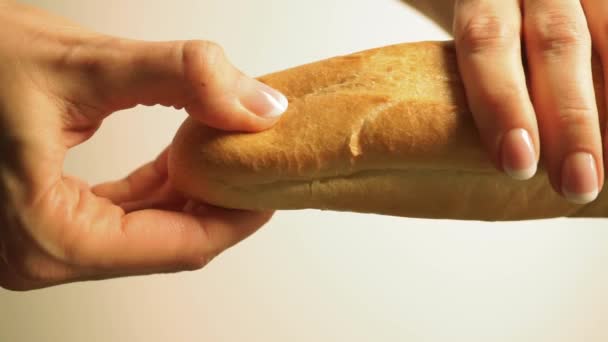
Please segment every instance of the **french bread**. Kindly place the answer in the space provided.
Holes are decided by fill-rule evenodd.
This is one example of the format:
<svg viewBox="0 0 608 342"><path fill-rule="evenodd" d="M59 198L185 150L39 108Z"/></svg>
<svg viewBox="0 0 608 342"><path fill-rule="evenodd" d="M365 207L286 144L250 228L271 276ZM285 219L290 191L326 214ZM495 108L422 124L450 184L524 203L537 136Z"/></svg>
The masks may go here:
<svg viewBox="0 0 608 342"><path fill-rule="evenodd" d="M177 132L172 145L169 164L170 178L176 188L189 197L221 207L252 210L321 209L421 218L494 221L509 221L564 217L608 217L608 196L603 190L596 201L586 205L571 204L553 191L541 162L537 175L528 181L513 180L495 169L483 148L465 96L452 42L421 42L395 45L328 59L260 77L261 81L283 92L289 99L289 109L273 128L259 133L224 132L207 127L192 119L187 119ZM595 87L603 125L604 95L601 67L594 55Z"/></svg>

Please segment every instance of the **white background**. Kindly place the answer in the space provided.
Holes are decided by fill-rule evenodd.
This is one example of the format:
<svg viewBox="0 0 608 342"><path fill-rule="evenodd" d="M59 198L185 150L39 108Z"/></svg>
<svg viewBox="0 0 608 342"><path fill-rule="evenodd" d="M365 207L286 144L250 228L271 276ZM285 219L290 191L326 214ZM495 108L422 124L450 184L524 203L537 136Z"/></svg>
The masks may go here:
<svg viewBox="0 0 608 342"><path fill-rule="evenodd" d="M0 341L7 341L351 341L608 341L608 233L605 221L561 220L508 224L413 220L365 215L303 211L277 214L274 220L261 231L213 261L207 268L197 272L68 285L29 293L13 293L0 290ZM184 0L162 1L140 0L32 0L28 1L106 33L147 40L208 39L222 44L235 65L254 76L331 56L398 42L449 38L430 23L397 0ZM94 182L120 177L155 156L169 141L186 114L161 107L138 108L111 117L92 140L72 151L65 169Z"/></svg>

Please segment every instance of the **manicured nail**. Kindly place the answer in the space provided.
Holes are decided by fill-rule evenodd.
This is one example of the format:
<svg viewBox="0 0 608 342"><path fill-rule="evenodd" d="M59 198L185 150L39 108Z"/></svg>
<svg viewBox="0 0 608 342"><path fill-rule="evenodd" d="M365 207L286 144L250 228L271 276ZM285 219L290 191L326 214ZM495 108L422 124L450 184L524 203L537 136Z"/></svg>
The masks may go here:
<svg viewBox="0 0 608 342"><path fill-rule="evenodd" d="M537 170L537 162L535 150L529 133L523 129L514 129L509 131L503 136L502 149L503 167L506 173L513 178L519 180L526 180L532 178L535 174Z"/></svg>
<svg viewBox="0 0 608 342"><path fill-rule="evenodd" d="M261 82L254 79L245 79L240 85L240 100L242 105L257 116L268 118L273 118L282 115L286 110L288 106L288 100L282 93Z"/></svg>
<svg viewBox="0 0 608 342"><path fill-rule="evenodd" d="M598 174L594 157L588 153L578 152L570 155L565 159L562 168L562 191L565 197L571 202L578 204L585 204L591 202L597 198L599 190L598 179Z"/></svg>

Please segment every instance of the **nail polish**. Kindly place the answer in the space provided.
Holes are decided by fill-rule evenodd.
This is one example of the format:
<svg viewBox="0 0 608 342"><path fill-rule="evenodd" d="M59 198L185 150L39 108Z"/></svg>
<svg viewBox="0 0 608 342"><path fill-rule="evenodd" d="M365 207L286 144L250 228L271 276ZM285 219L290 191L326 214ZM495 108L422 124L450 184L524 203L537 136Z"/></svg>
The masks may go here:
<svg viewBox="0 0 608 342"><path fill-rule="evenodd" d="M519 180L526 180L532 178L537 171L537 160L535 150L529 133L523 129L514 129L509 131L504 135L502 143L502 156L503 167L506 173L513 178Z"/></svg>
<svg viewBox="0 0 608 342"><path fill-rule="evenodd" d="M562 168L562 191L565 197L573 203L580 204L585 204L591 202L597 198L599 192L598 175L595 159L591 154L582 152L571 153L564 161Z"/></svg>
<svg viewBox="0 0 608 342"><path fill-rule="evenodd" d="M288 107L288 100L283 94L271 87L257 80L253 79L242 82L240 89L240 102L244 107L257 116L267 118L274 118L283 114Z"/></svg>

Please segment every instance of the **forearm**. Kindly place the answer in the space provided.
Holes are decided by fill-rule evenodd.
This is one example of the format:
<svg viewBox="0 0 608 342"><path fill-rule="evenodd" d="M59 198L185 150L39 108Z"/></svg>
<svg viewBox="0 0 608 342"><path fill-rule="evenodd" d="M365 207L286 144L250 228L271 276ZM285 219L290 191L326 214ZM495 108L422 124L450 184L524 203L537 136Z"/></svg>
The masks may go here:
<svg viewBox="0 0 608 342"><path fill-rule="evenodd" d="M451 34L452 32L452 24L454 9L454 0L401 0L405 3L416 9L435 22L447 32Z"/></svg>

